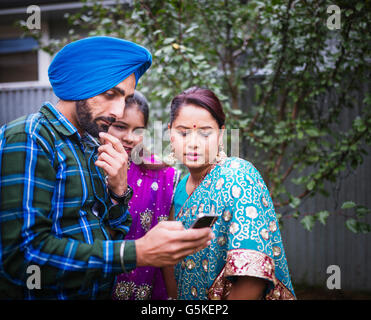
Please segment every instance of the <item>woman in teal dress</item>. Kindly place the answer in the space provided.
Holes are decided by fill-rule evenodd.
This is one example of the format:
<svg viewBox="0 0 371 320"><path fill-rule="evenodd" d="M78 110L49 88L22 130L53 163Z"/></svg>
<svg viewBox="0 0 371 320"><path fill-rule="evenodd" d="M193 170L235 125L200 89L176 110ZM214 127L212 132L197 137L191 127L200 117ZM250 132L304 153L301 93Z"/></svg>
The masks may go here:
<svg viewBox="0 0 371 320"><path fill-rule="evenodd" d="M222 145L225 116L220 102L211 90L193 87L174 98L171 105L170 132L172 151L169 159L178 160L186 166L189 172L178 185L174 197L175 219L182 222L186 229L190 227L199 213L215 213L219 216L213 227L214 238L210 246L186 258L175 266L175 276L177 287L177 299L295 299L275 210L268 190L261 176L255 167L249 162L236 157L226 157Z"/></svg>

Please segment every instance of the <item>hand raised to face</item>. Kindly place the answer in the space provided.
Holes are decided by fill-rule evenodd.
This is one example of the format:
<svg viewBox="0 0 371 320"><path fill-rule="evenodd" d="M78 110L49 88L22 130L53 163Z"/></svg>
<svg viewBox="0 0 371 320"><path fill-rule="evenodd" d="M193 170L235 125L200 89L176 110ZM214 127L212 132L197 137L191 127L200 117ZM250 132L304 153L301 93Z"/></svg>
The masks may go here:
<svg viewBox="0 0 371 320"><path fill-rule="evenodd" d="M101 132L99 134L102 144L98 149L98 158L95 165L103 169L107 177L107 185L115 194L120 195L124 194L127 188L127 179L128 159L128 155L121 143L117 138L107 133Z"/></svg>

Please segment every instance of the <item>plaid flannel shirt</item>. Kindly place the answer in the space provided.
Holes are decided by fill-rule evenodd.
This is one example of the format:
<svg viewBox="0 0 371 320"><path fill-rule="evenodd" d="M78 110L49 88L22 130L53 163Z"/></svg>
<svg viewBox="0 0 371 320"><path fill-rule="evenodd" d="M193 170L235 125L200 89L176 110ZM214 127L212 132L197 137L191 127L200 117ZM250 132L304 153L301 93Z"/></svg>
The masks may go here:
<svg viewBox="0 0 371 320"><path fill-rule="evenodd" d="M110 297L115 275L123 272L120 257L120 247L131 223L131 217L126 208L121 205L113 203L107 193L103 171L94 164L97 157L98 142L90 136L81 137L74 126L56 109L49 103L45 103L38 112L13 121L0 128L0 298L29 299L97 299ZM126 241L123 255L125 271L129 271L136 267L135 241ZM38 266L40 271L40 289L30 289L27 282L32 274L28 268L32 265ZM107 226L117 231L115 239L111 238Z"/></svg>

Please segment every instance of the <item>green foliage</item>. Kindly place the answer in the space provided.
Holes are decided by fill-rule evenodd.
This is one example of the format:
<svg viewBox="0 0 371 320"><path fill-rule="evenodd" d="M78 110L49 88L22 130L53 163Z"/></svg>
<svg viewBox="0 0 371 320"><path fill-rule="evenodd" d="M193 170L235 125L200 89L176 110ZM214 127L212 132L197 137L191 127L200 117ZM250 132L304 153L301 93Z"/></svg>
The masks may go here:
<svg viewBox="0 0 371 320"><path fill-rule="evenodd" d="M307 215L302 218L300 222L301 222L303 226L306 230L311 231L315 223L315 216L311 215Z"/></svg>
<svg viewBox="0 0 371 320"><path fill-rule="evenodd" d="M368 214L371 212L371 210L364 206L360 205L357 205L353 202L349 201L343 203L342 208L343 209L349 210L350 209L354 209L355 213L354 217L351 217L346 220L345 224L347 228L351 231L355 233L367 233L371 231L371 227L370 224L366 223L367 222L360 220L363 218Z"/></svg>
<svg viewBox="0 0 371 320"><path fill-rule="evenodd" d="M321 224L326 225L327 221L327 219L330 215L330 212L326 210L323 210L314 215L305 215L300 221L303 226L306 230L310 231L312 230L314 226L316 221L319 221Z"/></svg>
<svg viewBox="0 0 371 320"><path fill-rule="evenodd" d="M362 162L371 143L371 103L370 86L371 38L370 28L371 14L371 2L336 1L341 10L341 30L329 30L326 25L328 15L325 9L335 1L253 0L248 1L236 0L211 1L207 0L133 1L133 6L104 6L98 1L86 6L79 13L68 16L71 26L69 38L74 39L83 30L90 35L108 35L122 37L136 42L148 48L153 53L153 66L142 79L138 87L151 101L152 116L167 121L169 103L174 96L190 86L205 86L215 91L222 101L227 114L228 128L239 128L241 140L249 155L240 155L250 159L263 174L277 209L289 216L299 217L304 214L300 208L302 201L317 194L329 196L328 183L334 184L342 173L356 169ZM366 208L347 202L341 207L304 215L301 221L306 230L312 230L316 220L325 225L330 214L343 213L352 209L353 214L345 224L353 232L367 232L370 228L366 223L359 220L369 213ZM346 109L360 110L347 129L339 125ZM52 51L58 47L58 41L54 41L48 49ZM59 44L63 44L69 39L60 39ZM246 91L250 102L247 106Z"/></svg>
<svg viewBox="0 0 371 320"><path fill-rule="evenodd" d="M370 209L362 205L358 205L352 201L347 201L342 204L341 209L348 211L353 211L353 215L348 215L341 211L336 214L342 215L346 218L345 225L347 229L355 233L367 233L371 231L371 227L369 223L365 222L364 219L367 215L371 213ZM327 220L332 213L326 210L324 210L312 215L305 215L300 221L303 226L306 230L311 231L315 225L316 221L319 221L322 225L326 225ZM294 212L293 217L298 218L298 214Z"/></svg>

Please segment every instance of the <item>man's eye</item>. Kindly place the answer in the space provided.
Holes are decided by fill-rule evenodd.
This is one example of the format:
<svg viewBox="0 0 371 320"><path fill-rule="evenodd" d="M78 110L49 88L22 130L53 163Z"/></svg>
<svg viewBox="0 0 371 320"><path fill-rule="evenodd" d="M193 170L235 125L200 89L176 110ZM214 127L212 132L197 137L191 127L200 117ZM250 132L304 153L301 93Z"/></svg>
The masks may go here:
<svg viewBox="0 0 371 320"><path fill-rule="evenodd" d="M116 95L112 92L106 92L104 93L106 97L111 98L112 98Z"/></svg>

